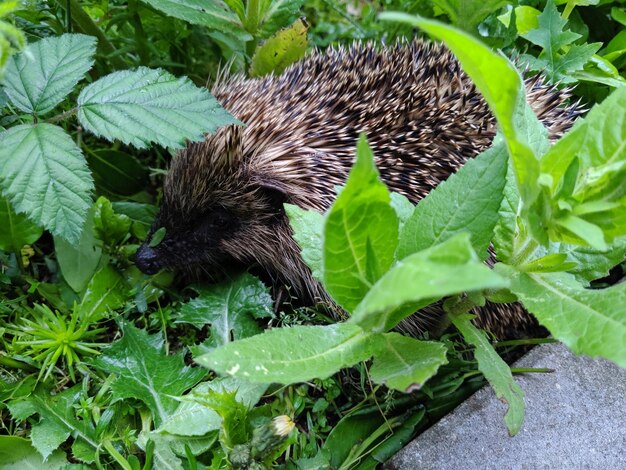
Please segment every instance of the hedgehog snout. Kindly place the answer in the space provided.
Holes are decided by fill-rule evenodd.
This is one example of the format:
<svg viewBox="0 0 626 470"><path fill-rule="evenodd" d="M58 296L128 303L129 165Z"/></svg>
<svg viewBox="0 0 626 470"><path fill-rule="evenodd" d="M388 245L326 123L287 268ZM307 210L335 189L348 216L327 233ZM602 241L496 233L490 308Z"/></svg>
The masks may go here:
<svg viewBox="0 0 626 470"><path fill-rule="evenodd" d="M138 250L135 256L135 263L138 268L144 273L150 275L156 274L162 267L157 252L152 248L145 244L142 244Z"/></svg>

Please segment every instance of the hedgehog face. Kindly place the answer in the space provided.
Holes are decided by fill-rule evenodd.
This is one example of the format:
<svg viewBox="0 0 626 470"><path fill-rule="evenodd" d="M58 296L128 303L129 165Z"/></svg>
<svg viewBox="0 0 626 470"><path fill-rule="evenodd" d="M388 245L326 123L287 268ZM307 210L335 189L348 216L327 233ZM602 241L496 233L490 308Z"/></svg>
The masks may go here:
<svg viewBox="0 0 626 470"><path fill-rule="evenodd" d="M238 231L240 224L236 215L227 209L219 206L212 207L182 217L172 212L171 208L166 204L161 209L154 223L146 242L141 246L136 255L135 260L136 264L141 271L148 274L154 274L164 268L171 268L192 267L197 265L218 266L228 260L229 255L222 241ZM156 231L161 228L165 229L165 235L161 241L154 246L150 246L150 242Z"/></svg>

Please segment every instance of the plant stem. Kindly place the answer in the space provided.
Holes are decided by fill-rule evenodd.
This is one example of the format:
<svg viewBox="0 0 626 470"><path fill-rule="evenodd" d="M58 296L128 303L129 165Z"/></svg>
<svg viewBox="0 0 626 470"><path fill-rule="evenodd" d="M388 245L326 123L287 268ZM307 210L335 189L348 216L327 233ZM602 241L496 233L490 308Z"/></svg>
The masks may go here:
<svg viewBox="0 0 626 470"><path fill-rule="evenodd" d="M124 470L134 470L130 464L115 448L110 441L106 440L103 445L107 451L120 465Z"/></svg>
<svg viewBox="0 0 626 470"><path fill-rule="evenodd" d="M98 39L98 48L101 53L105 55L113 66L117 69L124 69L128 67L121 57L115 55L116 49L108 39L105 34L84 10L77 0L55 0L55 3L65 11L69 8L68 14L76 28L82 32L89 35L94 36Z"/></svg>
<svg viewBox="0 0 626 470"><path fill-rule="evenodd" d="M69 118L76 114L78 110L78 107L75 107L58 115L54 116L46 121L47 123L54 124L64 121Z"/></svg>

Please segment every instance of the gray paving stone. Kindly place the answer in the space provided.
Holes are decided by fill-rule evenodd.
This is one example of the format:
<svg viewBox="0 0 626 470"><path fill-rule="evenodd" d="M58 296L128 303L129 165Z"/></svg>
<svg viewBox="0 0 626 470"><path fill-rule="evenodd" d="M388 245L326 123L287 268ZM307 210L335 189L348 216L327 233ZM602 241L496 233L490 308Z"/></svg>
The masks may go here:
<svg viewBox="0 0 626 470"><path fill-rule="evenodd" d="M556 369L555 373L518 375L518 380L525 393L526 417L522 430L513 438L509 437L502 420L506 408L495 396L490 387L480 390L438 423L420 436L384 465L386 470L449 469L596 469L601 470L626 469L626 371L606 361L574 356L562 344L550 344L537 347L515 364L519 367L546 367Z"/></svg>

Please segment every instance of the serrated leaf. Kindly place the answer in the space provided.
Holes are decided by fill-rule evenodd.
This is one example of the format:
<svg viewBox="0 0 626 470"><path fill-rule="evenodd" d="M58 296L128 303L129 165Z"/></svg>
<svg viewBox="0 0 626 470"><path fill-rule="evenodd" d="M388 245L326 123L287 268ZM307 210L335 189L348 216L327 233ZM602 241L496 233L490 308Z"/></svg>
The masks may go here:
<svg viewBox="0 0 626 470"><path fill-rule="evenodd" d="M488 340L485 333L474 326L471 321L473 316L465 314L460 315L450 314L451 320L467 342L475 347L475 357L478 362L478 367L492 387L498 398L505 401L508 405L508 409L504 419L506 425L511 436L516 435L522 427L524 420L524 393L521 388L514 380L510 368L498 355Z"/></svg>
<svg viewBox="0 0 626 470"><path fill-rule="evenodd" d="M129 398L134 398L144 402L153 414L157 427L177 408L178 401L174 397L180 395L200 381L207 373L202 369L185 366L182 353L170 356L165 353L162 335L152 335L129 324L121 324L123 337L114 343L92 362L94 366L109 374L115 374L116 378L111 385L113 401Z"/></svg>
<svg viewBox="0 0 626 470"><path fill-rule="evenodd" d="M420 389L429 378L434 375L440 366L448 362L446 357L447 349L443 343L422 341L407 337L397 333L387 333L382 335L378 351L374 354L374 361L370 371L371 379L376 383L384 384L388 387L407 393Z"/></svg>
<svg viewBox="0 0 626 470"><path fill-rule="evenodd" d="M138 69L115 72L104 77L84 88L78 98L78 119L85 128L97 135L112 140L116 139L139 148L145 148L153 142L165 147L180 148L184 147L187 141L202 141L206 133L214 132L220 126L240 123L223 109L206 89L197 87L187 78L177 78L164 70L139 67Z"/></svg>
<svg viewBox="0 0 626 470"><path fill-rule="evenodd" d="M59 470L68 464L65 453L60 450L53 452L45 461L33 446L29 440L20 437L7 435L2 435L0 438L0 470L17 470L34 469Z"/></svg>
<svg viewBox="0 0 626 470"><path fill-rule="evenodd" d="M244 338L257 334L262 331L255 319L271 316L273 302L266 286L257 278L245 272L244 274L233 280L228 282L198 289L199 296L183 305L176 320L177 323L191 323L199 329L208 324L212 325L210 331L217 345L223 345L237 339Z"/></svg>
<svg viewBox="0 0 626 470"><path fill-rule="evenodd" d="M27 398L9 402L8 407L15 419L23 420L34 414L39 414L39 420L32 425L31 436L32 444L45 459L64 442L71 435L77 440L81 440L98 450L99 446L96 440L95 431L90 420L78 420L74 414L74 405L82 393L82 388L80 384L52 396L45 388L41 387Z"/></svg>
<svg viewBox="0 0 626 470"><path fill-rule="evenodd" d="M250 76L254 77L258 77L272 73L279 75L284 71L286 67L297 61L303 57L306 51L307 45L307 25L301 18L288 28L279 31L264 42L261 46L257 47L251 60L250 71Z"/></svg>
<svg viewBox="0 0 626 470"><path fill-rule="evenodd" d="M398 235L398 219L390 203L389 191L381 180L373 160L373 153L362 135L357 146L357 159L349 175L346 185L337 198L326 217L324 232L324 284L327 290L342 307L349 312L353 310L374 283L386 272L393 262Z"/></svg>
<svg viewBox="0 0 626 470"><path fill-rule="evenodd" d="M285 204L285 209L289 218L290 224L294 233L294 237L300 248L301 256L311 270L313 277L321 282L323 279L323 241L324 219L323 215L315 211L306 210L294 205L289 204Z"/></svg>
<svg viewBox="0 0 626 470"><path fill-rule="evenodd" d="M33 125L18 125L0 133L0 186L5 197L9 199L17 212L25 213L34 223L71 242L78 241L91 201L90 194L93 188L93 182L85 160L80 150L68 135L59 127L44 123Z"/></svg>
<svg viewBox="0 0 626 470"><path fill-rule="evenodd" d="M534 314L541 324L548 328L554 337L566 344L573 352L594 357L604 357L626 368L626 283L621 283L605 289L595 290L586 289L574 280L573 275L565 273L521 273L509 267L499 266L499 271L511 278L511 289L530 312Z"/></svg>
<svg viewBox="0 0 626 470"><path fill-rule="evenodd" d="M366 331L383 332L388 331L412 313L445 296L468 291L506 287L508 282L484 265L473 251L467 234L459 234L445 242L407 257L399 261L374 285L354 311L348 323L357 324Z"/></svg>
<svg viewBox="0 0 626 470"><path fill-rule="evenodd" d="M358 326L343 323L325 326L299 326L270 330L265 333L231 343L195 359L198 364L221 373L260 383L292 383L306 381L315 378L326 378L340 369L355 364L372 356L376 346L376 336L364 333Z"/></svg>
<svg viewBox="0 0 626 470"><path fill-rule="evenodd" d="M565 31L564 29L567 24L567 20L563 19L559 13L553 0L549 0L545 8L542 13L538 15L538 27L530 31L522 36L534 44L544 49L547 55L548 60L554 65L554 59L553 55L564 46L568 45L580 37L580 35L571 31Z"/></svg>
<svg viewBox="0 0 626 470"><path fill-rule="evenodd" d="M94 62L93 58L96 48L96 37L79 34L65 34L61 36L46 38L30 45L22 52L12 57L7 64L4 78L2 83L12 102L23 111L42 115L50 111L64 99L72 90L78 82L91 68Z"/></svg>
<svg viewBox="0 0 626 470"><path fill-rule="evenodd" d="M240 21L237 15L227 6L223 0L212 0L208 2L205 0L141 0L146 3L163 12L170 16L181 19L190 23L213 28L228 34L235 35L239 40L246 41L252 39L252 36L243 29Z"/></svg>
<svg viewBox="0 0 626 470"><path fill-rule="evenodd" d="M498 219L498 212L506 179L508 157L505 144L500 143L465 164L457 173L452 175L418 203L412 215L406 222L400 235L396 256L399 259L445 241L461 232L470 232L472 245L481 258L487 258L487 249L493 236L493 230Z"/></svg>
<svg viewBox="0 0 626 470"><path fill-rule="evenodd" d="M7 199L0 197L0 225L3 229L0 232L0 250L11 251L17 254L24 245L35 243L39 238L44 230L29 220L22 214L15 214Z"/></svg>
<svg viewBox="0 0 626 470"><path fill-rule="evenodd" d="M56 257L63 277L70 287L76 292L82 292L89 282L99 266L102 254L101 242L97 240L94 234L94 211L93 208L88 211L87 219L79 239L77 243L70 243L62 238L58 237L54 237Z"/></svg>

